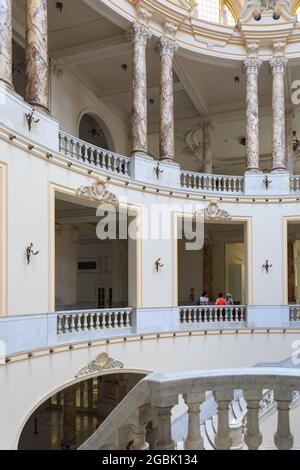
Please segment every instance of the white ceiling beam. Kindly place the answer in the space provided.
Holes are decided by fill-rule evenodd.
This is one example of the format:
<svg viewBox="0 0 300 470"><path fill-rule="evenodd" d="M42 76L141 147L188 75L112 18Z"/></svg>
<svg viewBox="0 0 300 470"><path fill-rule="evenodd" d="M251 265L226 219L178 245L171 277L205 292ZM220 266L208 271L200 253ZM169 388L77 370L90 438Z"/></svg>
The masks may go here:
<svg viewBox="0 0 300 470"><path fill-rule="evenodd" d="M131 92L126 92L122 93L103 96L97 96L105 103L115 103L115 104L127 102L131 100L131 96L132 92L130 91ZM159 97L160 93L160 87L158 86L156 87L151 87L147 89L147 98L155 98ZM175 82L174 85L174 92L185 90L185 89L184 85L180 82Z"/></svg>
<svg viewBox="0 0 300 470"><path fill-rule="evenodd" d="M124 34L114 37L69 48L53 51L50 54L53 58L60 61L65 65L76 65L84 63L97 61L118 56L129 53L131 50L132 46L130 42L126 42L126 38Z"/></svg>
<svg viewBox="0 0 300 470"><path fill-rule="evenodd" d="M186 70L183 65L179 56L176 56L174 60L174 70L180 81L183 85L185 90L198 112L201 117L208 116L209 114L208 108L206 103L199 91L196 85L194 84L193 79Z"/></svg>

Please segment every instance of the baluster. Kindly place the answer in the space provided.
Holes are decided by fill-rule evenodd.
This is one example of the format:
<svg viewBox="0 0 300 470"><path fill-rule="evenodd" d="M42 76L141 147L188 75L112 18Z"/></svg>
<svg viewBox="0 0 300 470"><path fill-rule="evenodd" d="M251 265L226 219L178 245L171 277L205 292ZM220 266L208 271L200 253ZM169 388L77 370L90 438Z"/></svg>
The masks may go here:
<svg viewBox="0 0 300 470"><path fill-rule="evenodd" d="M108 329L112 328L112 314L111 312L107 312L107 327Z"/></svg>
<svg viewBox="0 0 300 470"><path fill-rule="evenodd" d="M155 446L157 450L175 450L175 443L172 438L171 423L171 413L173 406L178 403L177 396L171 406L157 407L158 434L158 440Z"/></svg>
<svg viewBox="0 0 300 470"><path fill-rule="evenodd" d="M215 445L218 450L229 450L232 444L232 439L230 434L229 419L229 407L230 403L233 399L233 391L214 391L213 394L218 406L218 428L217 432L215 436Z"/></svg>
<svg viewBox="0 0 300 470"><path fill-rule="evenodd" d="M65 333L69 333L70 332L70 328L69 321L71 316L68 314L66 314L65 317L64 331Z"/></svg>
<svg viewBox="0 0 300 470"><path fill-rule="evenodd" d="M188 309L188 323L191 323L192 321L192 314L193 310L192 309Z"/></svg>
<svg viewBox="0 0 300 470"><path fill-rule="evenodd" d="M76 332L76 328L75 324L76 314L71 314L70 317L71 321L70 326L70 332L72 333Z"/></svg>
<svg viewBox="0 0 300 470"><path fill-rule="evenodd" d="M88 314L86 313L84 313L82 319L83 317L83 322L82 329L83 331L87 331L88 329Z"/></svg>
<svg viewBox="0 0 300 470"><path fill-rule="evenodd" d="M123 326L128 327L130 326L130 313L131 312L127 311L125 313L125 325Z"/></svg>
<svg viewBox="0 0 300 470"><path fill-rule="evenodd" d="M185 450L203 450L203 439L200 432L200 408L201 404L205 401L205 392L199 393L189 393L184 395L183 397L188 408L188 434L185 440Z"/></svg>
<svg viewBox="0 0 300 470"><path fill-rule="evenodd" d="M290 450L293 446L294 440L290 430L290 418L289 420L290 412L290 404L293 399L293 395L292 391L286 390L274 390L274 399L277 403L278 417L277 430L274 437L274 441L276 446L279 450Z"/></svg>
<svg viewBox="0 0 300 470"><path fill-rule="evenodd" d="M58 315L57 318L57 334L60 335L63 333L62 321L62 317Z"/></svg>
<svg viewBox="0 0 300 470"><path fill-rule="evenodd" d="M262 435L259 429L259 421L260 403L262 399L262 390L248 390L244 392L244 396L247 403L247 427L245 435L245 442L249 450L257 450L260 446L262 442Z"/></svg>

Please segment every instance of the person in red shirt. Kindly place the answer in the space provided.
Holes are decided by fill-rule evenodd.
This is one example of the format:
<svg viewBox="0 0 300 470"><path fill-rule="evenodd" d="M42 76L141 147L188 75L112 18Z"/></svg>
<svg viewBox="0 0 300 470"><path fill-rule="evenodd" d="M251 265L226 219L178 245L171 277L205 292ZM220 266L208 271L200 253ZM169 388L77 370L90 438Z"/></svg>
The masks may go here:
<svg viewBox="0 0 300 470"><path fill-rule="evenodd" d="M224 293L220 293L215 303L215 305L223 306L226 305L226 301L223 294Z"/></svg>

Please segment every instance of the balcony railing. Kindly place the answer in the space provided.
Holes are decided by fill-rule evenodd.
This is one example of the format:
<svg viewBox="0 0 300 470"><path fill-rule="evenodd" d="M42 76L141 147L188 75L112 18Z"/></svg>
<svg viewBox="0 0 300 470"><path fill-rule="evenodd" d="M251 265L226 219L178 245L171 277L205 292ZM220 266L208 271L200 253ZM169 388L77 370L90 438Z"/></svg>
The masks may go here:
<svg viewBox="0 0 300 470"><path fill-rule="evenodd" d="M227 323L237 323L246 322L246 306L237 306L228 306L224 307L212 306L198 306L180 307L180 321L181 325L185 325L196 324L200 325L206 323L212 325L212 324Z"/></svg>
<svg viewBox="0 0 300 470"><path fill-rule="evenodd" d="M130 327L132 323L132 309L128 308L124 309L116 309L81 311L73 311L58 313L57 316L57 335L80 333L104 330L113 330Z"/></svg>
<svg viewBox="0 0 300 470"><path fill-rule="evenodd" d="M294 176L290 177L290 191L293 192L300 192L300 176Z"/></svg>
<svg viewBox="0 0 300 470"><path fill-rule="evenodd" d="M296 321L300 322L300 305L290 305L289 308L289 312L290 322L296 322Z"/></svg>
<svg viewBox="0 0 300 470"><path fill-rule="evenodd" d="M59 136L59 149L61 153L73 159L86 163L99 169L102 169L123 175L129 175L129 158L101 148L74 137L64 132L60 131Z"/></svg>
<svg viewBox="0 0 300 470"><path fill-rule="evenodd" d="M166 374L152 374L146 377L133 388L95 432L80 448L80 450L130 449L141 450L153 449L166 450L175 449L177 444L174 440L172 434L172 410L178 403L181 396L188 407L188 429L184 444L185 449L196 450L204 450L204 441L200 425L200 407L206 401L207 393L211 392L218 407L218 424L214 438L214 448L221 450L228 450L235 447L233 430L229 412L230 406L234 399L236 391L241 390L246 404L247 420L245 424L243 445L250 450L255 450L261 447L263 437L260 431L260 424L259 420L264 391L268 390L277 404L278 416L276 428L272 429L275 447L281 450L288 450L293 448L294 437L290 429L290 406L294 399L295 395L300 389L300 371L296 369L266 368L247 368L249 369L203 370ZM156 439L150 433L146 434L146 428L154 431Z"/></svg>
<svg viewBox="0 0 300 470"><path fill-rule="evenodd" d="M186 189L191 189L206 192L208 191L241 194L244 192L244 177L240 176L230 176L222 175L204 174L185 171L181 171L181 186Z"/></svg>

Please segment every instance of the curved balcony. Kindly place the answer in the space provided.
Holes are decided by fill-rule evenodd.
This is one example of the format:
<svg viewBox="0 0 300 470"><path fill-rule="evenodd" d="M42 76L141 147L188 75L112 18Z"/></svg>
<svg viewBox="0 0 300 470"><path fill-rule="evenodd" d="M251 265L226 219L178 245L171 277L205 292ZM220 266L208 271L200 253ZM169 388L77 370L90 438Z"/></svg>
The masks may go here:
<svg viewBox="0 0 300 470"><path fill-rule="evenodd" d="M60 154L73 161L77 161L91 169L103 171L109 174L114 174L120 177L133 178L134 173L131 167L131 158L101 148L79 139L60 130L59 135L59 148ZM244 176L209 174L180 170L179 179L174 180L173 187L198 193L206 193L228 195L241 195L255 194L255 188L248 193ZM282 193L287 196L300 192L300 176L294 175L287 180L286 190ZM276 194L276 190L273 191L271 179L274 178L276 184L277 175L273 175L269 181L269 187L265 186L265 174L258 174L257 178L261 178L260 186L257 193L261 196L263 188L273 195ZM162 184L158 178L154 178L153 182L158 185ZM153 159L153 166L157 164L157 160ZM280 190L281 195L283 190Z"/></svg>

